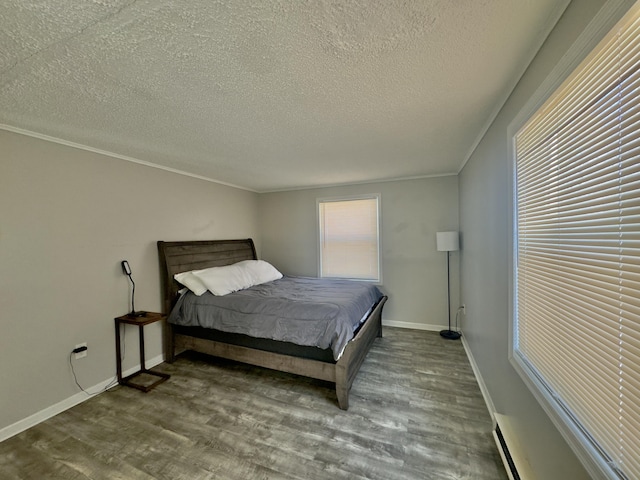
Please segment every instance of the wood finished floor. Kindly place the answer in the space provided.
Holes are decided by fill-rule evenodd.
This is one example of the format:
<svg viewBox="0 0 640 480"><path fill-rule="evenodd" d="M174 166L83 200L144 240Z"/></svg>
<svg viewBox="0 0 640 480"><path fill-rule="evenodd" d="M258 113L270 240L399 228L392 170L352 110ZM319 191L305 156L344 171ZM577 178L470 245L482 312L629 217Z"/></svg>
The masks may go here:
<svg viewBox="0 0 640 480"><path fill-rule="evenodd" d="M181 355L174 364L161 364L155 369L172 374L172 378L147 394L127 387L115 387L0 444L0 479L186 479L351 479L401 480L422 479L447 480L458 479L481 480L508 479L491 435L491 420L460 341L443 340L437 333L385 327L383 339L377 339L354 383L350 398L350 409L345 412L338 409L332 384L192 354Z"/></svg>

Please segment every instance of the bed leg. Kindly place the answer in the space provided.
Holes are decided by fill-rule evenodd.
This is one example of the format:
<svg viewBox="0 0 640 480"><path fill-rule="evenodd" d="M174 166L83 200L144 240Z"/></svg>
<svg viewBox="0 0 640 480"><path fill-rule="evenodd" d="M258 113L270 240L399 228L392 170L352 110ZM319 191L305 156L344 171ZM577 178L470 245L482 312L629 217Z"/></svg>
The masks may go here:
<svg viewBox="0 0 640 480"><path fill-rule="evenodd" d="M336 394L338 402L339 408L343 410L348 410L349 404L349 395L350 387L348 381L347 369L343 362L345 360L344 357L336 364Z"/></svg>
<svg viewBox="0 0 640 480"><path fill-rule="evenodd" d="M165 361L169 363L174 363L175 359L175 334L171 325L168 323L166 330L166 344L165 357Z"/></svg>
<svg viewBox="0 0 640 480"><path fill-rule="evenodd" d="M349 407L349 391L344 385L340 385L336 384L336 392L339 408L346 411Z"/></svg>

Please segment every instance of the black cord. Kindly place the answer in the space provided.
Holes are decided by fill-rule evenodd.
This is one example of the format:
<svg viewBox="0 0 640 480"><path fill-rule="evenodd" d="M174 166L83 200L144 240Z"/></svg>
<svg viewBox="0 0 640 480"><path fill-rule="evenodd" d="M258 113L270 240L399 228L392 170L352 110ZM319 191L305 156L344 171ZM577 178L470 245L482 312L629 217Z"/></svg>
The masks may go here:
<svg viewBox="0 0 640 480"><path fill-rule="evenodd" d="M120 324L119 326L121 333L121 355L120 362L124 361L126 350L126 329L124 328L124 324Z"/></svg>
<svg viewBox="0 0 640 480"><path fill-rule="evenodd" d="M134 300L135 296L135 283L132 278L131 274L128 274L128 276L132 284L132 293L131 302L132 308L131 313L134 314L135 314Z"/></svg>
<svg viewBox="0 0 640 480"><path fill-rule="evenodd" d="M90 397L107 391L112 388L118 384L117 378L112 381L108 384L101 390L95 393L91 393L86 390L79 384L75 371L72 360L72 356L74 352L72 351L69 355L69 363L75 383L80 390Z"/></svg>
<svg viewBox="0 0 640 480"><path fill-rule="evenodd" d="M458 331L459 333L458 320L460 311L464 308L463 307L459 307L456 312L455 322L456 326L455 324L456 331Z"/></svg>
<svg viewBox="0 0 640 480"><path fill-rule="evenodd" d="M91 394L84 389L79 383L77 379L73 365L72 360L73 350L69 355L69 365L70 365L75 384L77 385L79 389L85 393L86 395L91 396Z"/></svg>

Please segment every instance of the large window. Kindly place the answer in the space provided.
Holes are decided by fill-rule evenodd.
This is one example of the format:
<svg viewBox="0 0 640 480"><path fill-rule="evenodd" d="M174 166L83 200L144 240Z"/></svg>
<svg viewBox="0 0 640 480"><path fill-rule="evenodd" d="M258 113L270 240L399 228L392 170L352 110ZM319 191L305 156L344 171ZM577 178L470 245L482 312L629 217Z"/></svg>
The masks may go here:
<svg viewBox="0 0 640 480"><path fill-rule="evenodd" d="M344 278L377 281L381 281L379 255L380 246L379 237L379 195L354 198L326 199L318 199L319 239L319 267L320 277Z"/></svg>
<svg viewBox="0 0 640 480"><path fill-rule="evenodd" d="M515 135L515 158L514 333L513 354L518 368L570 442L595 478L640 479L640 13L636 4Z"/></svg>

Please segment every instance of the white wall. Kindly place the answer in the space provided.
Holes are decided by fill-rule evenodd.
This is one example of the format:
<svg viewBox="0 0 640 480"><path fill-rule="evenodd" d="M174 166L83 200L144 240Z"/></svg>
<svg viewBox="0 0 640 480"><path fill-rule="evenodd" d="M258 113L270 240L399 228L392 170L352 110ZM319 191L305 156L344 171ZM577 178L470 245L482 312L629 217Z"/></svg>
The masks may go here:
<svg viewBox="0 0 640 480"><path fill-rule="evenodd" d="M286 274L316 276L318 248L316 198L373 193L381 193L382 289L389 297L383 312L384 323L424 329L440 329L447 324L446 302L446 253L436 251L436 231L458 230L458 176L443 177L264 194L260 196L259 216L263 258L271 262ZM458 304L458 251L451 255L452 303L453 315Z"/></svg>
<svg viewBox="0 0 640 480"><path fill-rule="evenodd" d="M460 219L462 234L461 273L461 296L468 309L464 325L464 334L497 412L507 416L538 479L546 480L583 479L589 477L552 423L514 370L508 359L509 333L509 262L511 239L509 227L509 203L511 199L509 176L511 159L508 152L507 128L537 89L603 4L603 0L579 0L571 3L534 60L460 175Z"/></svg>
<svg viewBox="0 0 640 480"><path fill-rule="evenodd" d="M159 268L156 241L253 237L260 248L257 215L258 195L253 193L0 130L0 430L78 393L68 363L69 353L77 343L88 342L88 357L74 362L79 382L88 388L115 375L115 347L113 318L129 311L130 282L120 269L120 260L129 259L136 284L136 309L161 311ZM145 327L147 359L161 355L160 327L156 324ZM137 331L127 329L125 370L138 362Z"/></svg>

